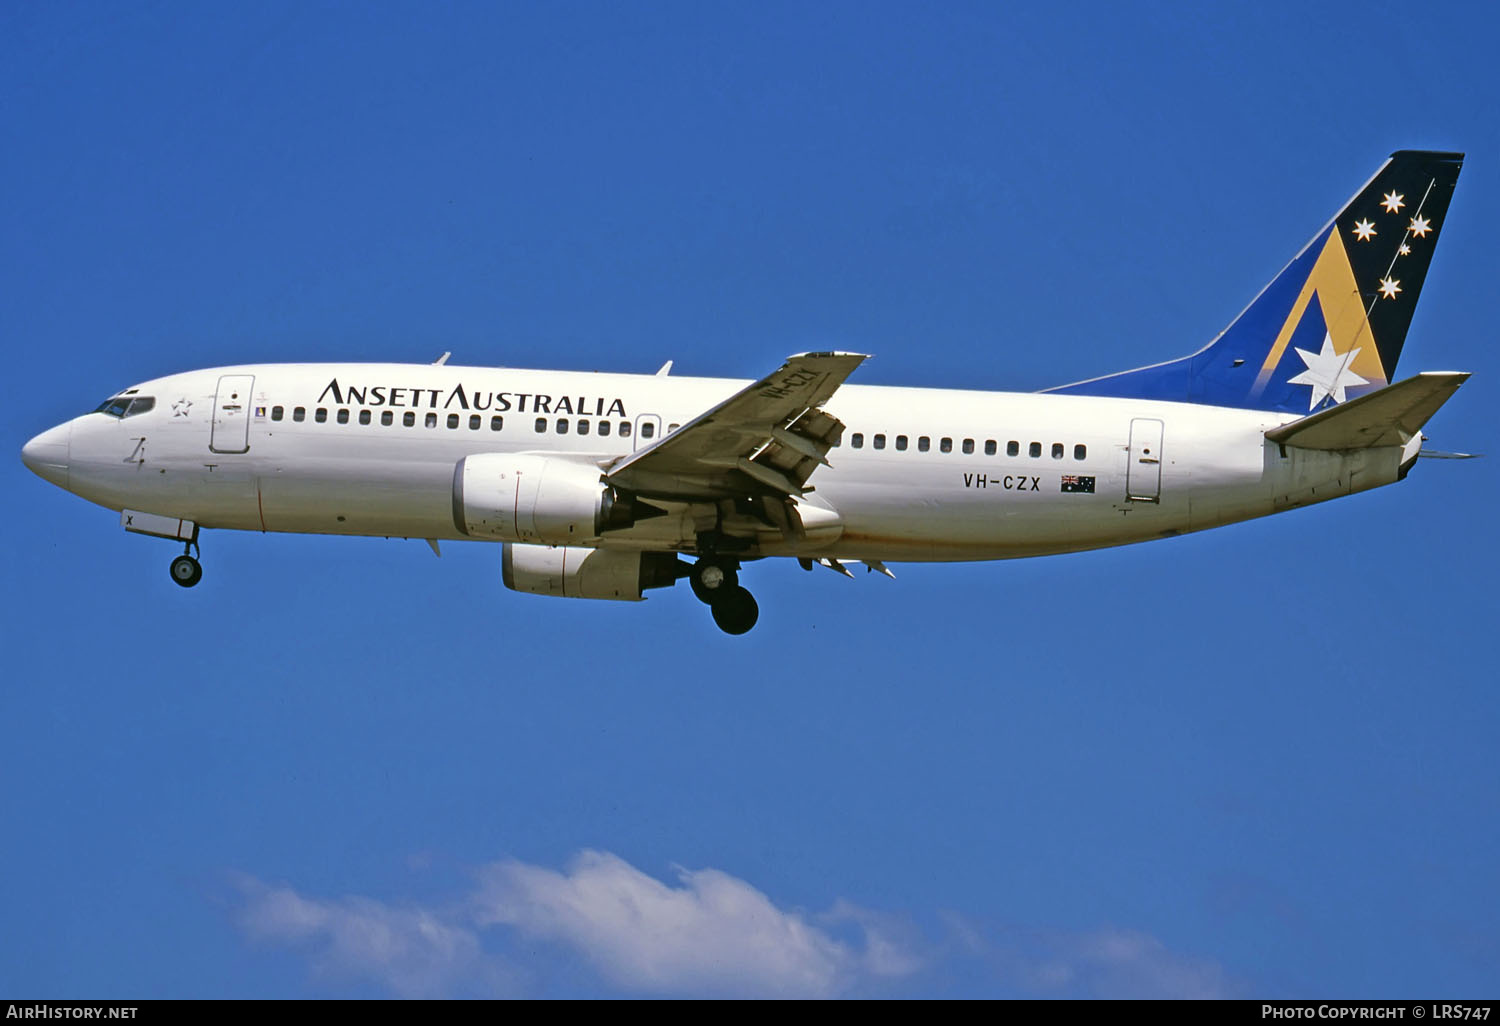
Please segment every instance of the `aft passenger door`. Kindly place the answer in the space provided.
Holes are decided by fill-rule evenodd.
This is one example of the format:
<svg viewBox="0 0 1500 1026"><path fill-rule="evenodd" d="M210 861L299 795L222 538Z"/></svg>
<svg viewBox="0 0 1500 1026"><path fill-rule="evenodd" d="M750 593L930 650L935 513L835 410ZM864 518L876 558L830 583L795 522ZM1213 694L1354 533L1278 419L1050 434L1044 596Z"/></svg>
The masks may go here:
<svg viewBox="0 0 1500 1026"><path fill-rule="evenodd" d="M1160 490L1163 435L1163 421L1155 419L1138 418L1131 421L1127 474L1127 501L1160 502Z"/></svg>
<svg viewBox="0 0 1500 1026"><path fill-rule="evenodd" d="M254 375L225 375L220 377L215 399L210 442L210 451L218 453L243 453L248 451L249 414Z"/></svg>

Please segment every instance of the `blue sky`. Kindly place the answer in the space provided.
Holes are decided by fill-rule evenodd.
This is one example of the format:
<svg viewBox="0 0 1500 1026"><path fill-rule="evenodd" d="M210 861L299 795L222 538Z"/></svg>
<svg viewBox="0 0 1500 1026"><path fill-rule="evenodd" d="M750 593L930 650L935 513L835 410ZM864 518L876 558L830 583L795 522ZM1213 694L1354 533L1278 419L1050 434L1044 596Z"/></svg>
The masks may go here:
<svg viewBox="0 0 1500 1026"><path fill-rule="evenodd" d="M1500 973L1500 779L1497 775L1495 460L1421 464L1404 484L1256 523L1115 551L1001 564L896 567L897 581L761 564L746 572L763 616L747 638L721 636L685 588L625 606L539 599L503 589L496 546L450 545L439 562L421 542L209 534L204 584L186 592L167 580L168 544L123 534L115 516L41 482L14 458L0 461L8 508L0 762L0 994L52 996L719 995L1313 995L1435 997L1492 993ZM12 4L0 11L0 324L11 366L0 430L8 450L132 382L191 367L278 360L431 360L512 365L753 377L808 347L869 351L859 382L1030 390L1184 354L1221 329L1394 148L1461 149L1469 154L1400 367L1476 372L1427 430L1437 447L1495 453L1493 307L1500 92L1487 5L1320 4L581 4Z"/></svg>

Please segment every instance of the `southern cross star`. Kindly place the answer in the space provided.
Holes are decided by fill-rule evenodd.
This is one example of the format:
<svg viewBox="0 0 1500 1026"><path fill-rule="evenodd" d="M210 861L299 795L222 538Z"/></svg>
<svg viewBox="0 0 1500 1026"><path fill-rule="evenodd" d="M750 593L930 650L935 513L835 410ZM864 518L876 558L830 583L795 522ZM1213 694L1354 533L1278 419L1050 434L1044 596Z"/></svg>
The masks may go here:
<svg viewBox="0 0 1500 1026"><path fill-rule="evenodd" d="M1402 256L1409 255L1411 251L1410 246L1404 242L1400 245L1398 253Z"/></svg>
<svg viewBox="0 0 1500 1026"><path fill-rule="evenodd" d="M1409 230L1414 235L1424 238L1430 229L1430 220L1422 217L1414 217L1411 221Z"/></svg>
<svg viewBox="0 0 1500 1026"><path fill-rule="evenodd" d="M1325 398L1331 396L1337 405L1346 401L1346 388L1369 383L1349 369L1361 349L1357 347L1344 354L1335 352L1330 333L1326 333L1320 353L1315 353L1299 348L1295 350L1306 365L1306 369L1298 375L1289 379L1289 384L1303 384L1311 386L1310 412Z"/></svg>
<svg viewBox="0 0 1500 1026"><path fill-rule="evenodd" d="M1387 212L1396 213L1404 204L1404 194L1397 194L1393 191L1385 194L1382 202Z"/></svg>
<svg viewBox="0 0 1500 1026"><path fill-rule="evenodd" d="M1377 234L1372 222L1368 220L1363 220L1356 223L1354 227L1353 231L1359 241L1367 241L1373 236Z"/></svg>
<svg viewBox="0 0 1500 1026"><path fill-rule="evenodd" d="M1400 288L1399 281L1393 280L1388 276L1382 279L1379 286L1379 290L1384 298L1394 299L1397 293L1404 291Z"/></svg>

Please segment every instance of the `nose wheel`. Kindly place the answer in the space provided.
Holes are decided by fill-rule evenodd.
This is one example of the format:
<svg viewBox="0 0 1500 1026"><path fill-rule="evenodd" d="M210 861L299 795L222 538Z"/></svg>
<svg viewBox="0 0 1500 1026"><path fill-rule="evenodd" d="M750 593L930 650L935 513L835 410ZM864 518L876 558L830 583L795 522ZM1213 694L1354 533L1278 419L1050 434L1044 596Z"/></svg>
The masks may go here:
<svg viewBox="0 0 1500 1026"><path fill-rule="evenodd" d="M170 576L175 583L184 588L190 588L197 584L202 578L202 567L198 560L191 554L197 543L197 532L195 528L193 539L186 543L184 553L173 559L169 568Z"/></svg>
<svg viewBox="0 0 1500 1026"><path fill-rule="evenodd" d="M169 570L172 580L179 585L186 588L194 586L202 579L202 565L192 556L184 554L172 559Z"/></svg>

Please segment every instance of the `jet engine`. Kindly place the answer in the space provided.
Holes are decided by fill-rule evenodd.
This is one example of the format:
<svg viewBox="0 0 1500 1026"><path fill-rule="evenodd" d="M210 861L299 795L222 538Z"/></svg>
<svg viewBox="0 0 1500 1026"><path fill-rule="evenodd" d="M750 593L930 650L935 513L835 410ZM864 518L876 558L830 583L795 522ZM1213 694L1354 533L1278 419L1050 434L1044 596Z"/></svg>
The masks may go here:
<svg viewBox="0 0 1500 1026"><path fill-rule="evenodd" d="M502 578L508 588L525 593L581 598L640 601L644 589L672 586L678 575L678 558L671 553L505 543L502 556Z"/></svg>
<svg viewBox="0 0 1500 1026"><path fill-rule="evenodd" d="M599 469L591 464L533 455L479 454L465 457L456 464L452 496L453 521L459 532L467 536L528 543L577 544L598 537L605 530L629 527L639 518L659 514L659 510L645 506L603 482Z"/></svg>

